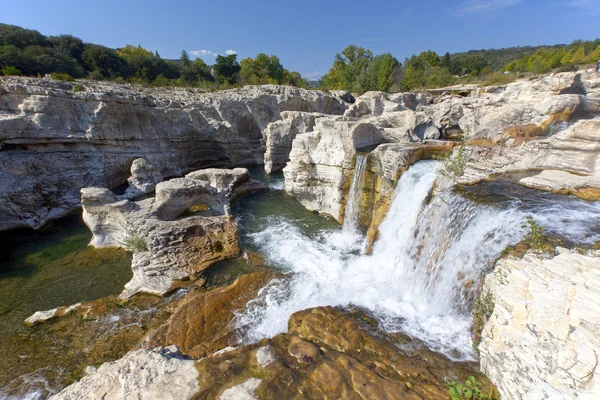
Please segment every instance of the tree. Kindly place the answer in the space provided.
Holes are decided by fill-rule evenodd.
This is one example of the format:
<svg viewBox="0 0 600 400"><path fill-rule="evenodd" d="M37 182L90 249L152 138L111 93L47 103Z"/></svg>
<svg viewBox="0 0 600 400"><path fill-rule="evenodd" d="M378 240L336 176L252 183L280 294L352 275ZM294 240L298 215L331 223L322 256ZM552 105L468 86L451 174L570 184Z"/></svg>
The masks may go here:
<svg viewBox="0 0 600 400"><path fill-rule="evenodd" d="M282 84L284 81L285 71L277 56L269 56L261 52L255 59L247 58L240 62L240 82L243 84L251 84L255 85L264 84Z"/></svg>
<svg viewBox="0 0 600 400"><path fill-rule="evenodd" d="M452 63L451 61L451 57L448 51L445 54L440 61L440 66L450 69Z"/></svg>
<svg viewBox="0 0 600 400"><path fill-rule="evenodd" d="M214 71L216 79L220 82L225 82L229 84L234 84L236 80L237 75L240 71L240 66L237 60L237 54L231 54L233 55L224 56L218 55L216 58L216 62L214 66Z"/></svg>
<svg viewBox="0 0 600 400"><path fill-rule="evenodd" d="M135 57L142 56L146 56L153 57L154 53L149 50L145 49L138 45L137 47L132 45L126 45L125 47L116 49L116 54L121 57L127 60Z"/></svg>
<svg viewBox="0 0 600 400"><path fill-rule="evenodd" d="M180 61L182 65L184 68L188 68L191 64L191 61L189 57L188 53L186 50L182 50Z"/></svg>
<svg viewBox="0 0 600 400"><path fill-rule="evenodd" d="M0 24L0 46L12 45L18 48L22 49L28 46L35 45L46 47L50 45L45 36L35 30L29 30L17 26L5 24Z"/></svg>
<svg viewBox="0 0 600 400"><path fill-rule="evenodd" d="M355 91L360 91L360 86L359 77L365 73L373 56L371 51L355 45L350 45L344 49L341 53L336 54L333 66L328 73L325 82L329 89L337 89Z"/></svg>
<svg viewBox="0 0 600 400"><path fill-rule="evenodd" d="M360 78L360 92L373 91L373 90L384 91L389 91L393 83L393 76L396 69L401 65L398 60L388 53L385 53L372 58L368 65L367 69Z"/></svg>
<svg viewBox="0 0 600 400"><path fill-rule="evenodd" d="M54 52L73 58L80 62L83 60L81 59L85 46L82 40L78 38L71 35L60 35L58 36L52 36L48 39L52 46Z"/></svg>
<svg viewBox="0 0 600 400"><path fill-rule="evenodd" d="M105 77L109 77L114 78L120 76L124 77L129 76L129 68L126 60L118 55L114 50L103 46L92 44L86 44L82 57L85 66L88 71L98 71Z"/></svg>

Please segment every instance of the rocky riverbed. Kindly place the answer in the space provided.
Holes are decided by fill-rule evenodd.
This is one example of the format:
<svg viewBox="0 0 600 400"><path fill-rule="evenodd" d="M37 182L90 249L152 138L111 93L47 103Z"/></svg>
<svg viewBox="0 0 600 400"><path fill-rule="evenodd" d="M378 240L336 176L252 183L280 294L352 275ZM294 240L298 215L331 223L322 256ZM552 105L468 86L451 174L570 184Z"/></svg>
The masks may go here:
<svg viewBox="0 0 600 400"><path fill-rule="evenodd" d="M62 215L83 208L83 220L92 234L87 251L133 252L129 282L110 291L32 311L26 329L22 315L1 376L0 389L6 397L104 398L391 398L437 399L447 397L446 382L474 376L492 394L497 387L502 398L597 398L596 361L600 340L593 327L600 314L593 306L600 256L596 249L600 240L600 77L588 71L543 76L502 86L461 91L392 94L372 92L359 96L264 85L208 94L181 89L152 89L84 82L84 92L75 92L72 83L11 77L0 88L0 163L4 171L0 183L0 229L37 228ZM80 282L103 280L93 275Z"/></svg>

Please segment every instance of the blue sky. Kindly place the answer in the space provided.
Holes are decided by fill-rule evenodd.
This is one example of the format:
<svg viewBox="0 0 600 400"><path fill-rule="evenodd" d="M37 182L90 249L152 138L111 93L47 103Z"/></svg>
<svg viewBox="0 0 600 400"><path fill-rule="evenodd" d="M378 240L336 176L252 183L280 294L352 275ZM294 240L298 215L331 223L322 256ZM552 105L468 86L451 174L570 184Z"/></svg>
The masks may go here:
<svg viewBox="0 0 600 400"><path fill-rule="evenodd" d="M216 53L237 52L241 59L261 52L277 55L286 68L300 72L307 78L317 78L327 72L333 61L334 55L349 44L356 44L370 49L375 53L390 52L401 61L412 54L431 49L439 53L525 45L568 43L575 39L594 39L600 36L600 0L411 0L307 0L299 1L279 0L179 1L105 0L96 2L67 0L55 2L33 0L25 1L0 0L0 22L18 25L49 35L68 33L79 37L85 41L116 47L132 44L158 51L163 58L178 58L183 48L212 64Z"/></svg>

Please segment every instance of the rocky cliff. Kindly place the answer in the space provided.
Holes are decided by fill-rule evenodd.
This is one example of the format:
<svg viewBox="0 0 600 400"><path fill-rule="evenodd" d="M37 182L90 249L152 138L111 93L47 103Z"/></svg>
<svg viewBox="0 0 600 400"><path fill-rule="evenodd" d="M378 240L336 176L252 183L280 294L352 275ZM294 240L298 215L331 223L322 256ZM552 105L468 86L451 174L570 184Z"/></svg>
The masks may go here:
<svg viewBox="0 0 600 400"><path fill-rule="evenodd" d="M600 335L597 328L599 323L600 255L597 251L583 254L559 248L559 254L550 258L541 258L536 254L529 253L521 259L512 257L498 262L494 272L486 280L484 291L489 292L494 303L493 313L485 327L480 348L482 369L498 387L504 399L596 399L600 397L600 372L597 367L600 354Z"/></svg>
<svg viewBox="0 0 600 400"><path fill-rule="evenodd" d="M196 169L215 166L229 167L262 164L264 160L263 133L269 123L279 120L283 111L317 112L327 114L342 114L348 106L341 93L328 94L291 87L271 86L252 87L212 93L201 93L191 89L152 89L104 83L83 82L83 90L75 90L75 83L31 78L6 78L0 85L0 168L3 172L0 179L0 230L22 227L38 228L49 220L64 215L79 206L79 190L84 187L99 187L114 188L125 183L133 160L142 157L148 160L164 178L179 176Z"/></svg>

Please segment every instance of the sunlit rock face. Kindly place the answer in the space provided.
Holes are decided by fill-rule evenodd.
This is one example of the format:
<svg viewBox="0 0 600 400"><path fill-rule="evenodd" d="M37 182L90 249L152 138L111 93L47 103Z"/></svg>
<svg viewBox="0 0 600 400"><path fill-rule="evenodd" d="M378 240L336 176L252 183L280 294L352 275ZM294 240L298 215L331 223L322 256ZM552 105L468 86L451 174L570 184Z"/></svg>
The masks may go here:
<svg viewBox="0 0 600 400"><path fill-rule="evenodd" d="M38 228L49 220L65 215L79 206L79 190L84 187L102 187L113 188L125 183L133 160L143 157L155 167L154 176L175 177L200 168L258 165L264 163L263 132L269 123L281 119L281 112L290 111L342 114L348 106L339 92L327 93L280 86L255 86L212 93L204 93L183 89L149 89L100 82L82 82L85 91L75 92L73 83L31 78L8 78L0 89L0 168L3 172L0 178L0 230L22 227Z"/></svg>
<svg viewBox="0 0 600 400"><path fill-rule="evenodd" d="M597 252L584 255L560 248L556 257L542 259L537 255L529 253L522 259L511 258L498 262L494 273L488 276L484 290L490 292L495 303L494 311L484 329L480 349L482 370L496 385L504 398L517 399L548 398L579 399L595 399L600 397L598 358L600 351L600 337L595 327L600 319L599 293L600 289L600 256Z"/></svg>

